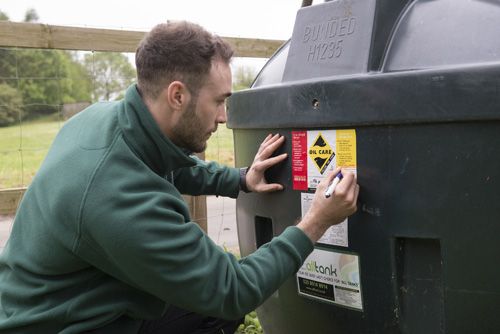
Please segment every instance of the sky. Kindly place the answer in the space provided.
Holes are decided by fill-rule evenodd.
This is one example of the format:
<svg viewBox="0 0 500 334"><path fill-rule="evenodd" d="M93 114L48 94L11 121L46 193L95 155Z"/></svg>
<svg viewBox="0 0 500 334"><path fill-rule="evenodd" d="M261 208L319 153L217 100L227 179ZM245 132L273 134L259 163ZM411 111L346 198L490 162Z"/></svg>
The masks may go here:
<svg viewBox="0 0 500 334"><path fill-rule="evenodd" d="M23 21L25 12L31 8L35 9L40 18L39 22L47 24L99 28L147 31L156 24L170 20L186 20L200 24L208 30L221 36L285 40L291 37L296 14L303 0L134 0L76 0L0 0L0 10L8 15L11 21ZM234 61L239 65L253 67L257 70L264 65L266 60L262 59L238 59ZM312 3L324 2L317 0Z"/></svg>

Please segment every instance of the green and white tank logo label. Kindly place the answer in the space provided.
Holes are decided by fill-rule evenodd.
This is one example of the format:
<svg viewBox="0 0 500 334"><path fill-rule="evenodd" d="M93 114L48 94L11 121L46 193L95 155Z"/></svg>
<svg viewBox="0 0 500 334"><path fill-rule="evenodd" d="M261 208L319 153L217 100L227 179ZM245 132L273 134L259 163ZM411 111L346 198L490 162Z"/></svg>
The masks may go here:
<svg viewBox="0 0 500 334"><path fill-rule="evenodd" d="M316 248L306 260L303 265L296 274L299 295L329 303L335 304L363 312L361 288L359 269L359 260L358 256L353 254L329 251Z"/></svg>

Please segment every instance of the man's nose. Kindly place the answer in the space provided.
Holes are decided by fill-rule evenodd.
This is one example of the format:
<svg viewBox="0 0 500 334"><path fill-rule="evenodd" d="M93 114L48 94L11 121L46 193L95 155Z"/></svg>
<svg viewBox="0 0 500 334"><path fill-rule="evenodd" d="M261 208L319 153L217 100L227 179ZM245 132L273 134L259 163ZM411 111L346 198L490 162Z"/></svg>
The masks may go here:
<svg viewBox="0 0 500 334"><path fill-rule="evenodd" d="M216 119L218 123L222 123L220 124L226 123L227 120L226 109L225 103L218 111L217 115L217 119Z"/></svg>

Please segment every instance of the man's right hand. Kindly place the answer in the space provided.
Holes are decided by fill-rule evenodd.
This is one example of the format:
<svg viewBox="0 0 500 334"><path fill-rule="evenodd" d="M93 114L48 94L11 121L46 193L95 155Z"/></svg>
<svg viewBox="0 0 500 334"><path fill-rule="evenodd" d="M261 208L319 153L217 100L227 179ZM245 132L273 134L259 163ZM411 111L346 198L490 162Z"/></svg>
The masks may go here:
<svg viewBox="0 0 500 334"><path fill-rule="evenodd" d="M355 175L351 172L342 171L343 177L336 187L332 196L328 198L325 197L325 192L328 187L340 170L339 167L331 173L318 185L313 201L309 210L297 225L311 240L314 243L324 234L329 227L340 223L348 216L354 213L357 209L356 205L359 192L359 185L357 184Z"/></svg>

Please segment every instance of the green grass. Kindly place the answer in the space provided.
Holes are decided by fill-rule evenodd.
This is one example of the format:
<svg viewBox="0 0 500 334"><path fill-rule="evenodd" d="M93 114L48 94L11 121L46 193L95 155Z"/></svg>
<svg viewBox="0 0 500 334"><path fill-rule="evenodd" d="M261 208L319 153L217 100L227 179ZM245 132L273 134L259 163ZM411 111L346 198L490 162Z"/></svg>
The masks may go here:
<svg viewBox="0 0 500 334"><path fill-rule="evenodd" d="M205 160L216 161L225 165L229 166L234 167L234 153L233 134L232 130L229 129L223 124L219 125L218 129L211 137L208 142L207 147L205 154L206 155Z"/></svg>
<svg viewBox="0 0 500 334"><path fill-rule="evenodd" d="M39 119L35 121L26 122L13 126L0 128L0 189L19 187L28 185L31 181L39 167L47 152L49 147L60 128L62 123L52 116Z"/></svg>
<svg viewBox="0 0 500 334"><path fill-rule="evenodd" d="M35 121L24 122L20 125L0 128L0 189L20 187L29 185L45 156L53 140L63 123L58 120L58 115L41 118ZM232 131L221 125L216 133L213 134L208 143L206 154L206 159L219 162L229 166L234 166L233 145Z"/></svg>

